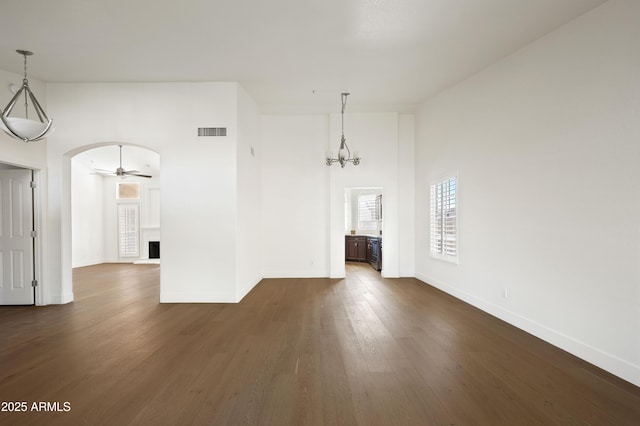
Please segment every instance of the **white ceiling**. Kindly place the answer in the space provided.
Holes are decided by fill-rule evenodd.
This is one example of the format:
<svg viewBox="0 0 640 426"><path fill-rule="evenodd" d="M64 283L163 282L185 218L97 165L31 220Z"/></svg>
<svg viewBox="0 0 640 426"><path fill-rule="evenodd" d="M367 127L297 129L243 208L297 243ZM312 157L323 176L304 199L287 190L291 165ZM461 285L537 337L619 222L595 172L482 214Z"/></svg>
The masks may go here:
<svg viewBox="0 0 640 426"><path fill-rule="evenodd" d="M150 175L154 177L159 177L160 171L160 155L153 151L141 147L130 145L124 145L122 149L122 167L126 170L136 170L144 174ZM78 154L72 158L72 161L81 163L92 169L98 169L107 170L115 172L120 160L119 156L120 152L117 145L111 145L92 149Z"/></svg>
<svg viewBox="0 0 640 426"><path fill-rule="evenodd" d="M29 59L29 76L49 82L116 82L239 81L265 112L290 111L340 111L340 91L351 91L349 111L380 110L408 111L433 94L465 78L600 4L606 0L179 0L1 0L0 5L0 69L21 74L23 64L15 49L28 49L36 54Z"/></svg>
<svg viewBox="0 0 640 426"><path fill-rule="evenodd" d="M14 50L25 49L35 52L29 59L29 76L48 82L119 82L238 81L256 101L263 112L340 112L340 92L350 91L348 111L410 111L430 96L466 78L580 15L605 2L601 0L182 0L1 0L0 5L0 69L22 74L23 60ZM146 157L137 147L124 147L124 166L157 175L160 161L156 153ZM116 145L86 152L76 159L97 168L116 169L118 161Z"/></svg>

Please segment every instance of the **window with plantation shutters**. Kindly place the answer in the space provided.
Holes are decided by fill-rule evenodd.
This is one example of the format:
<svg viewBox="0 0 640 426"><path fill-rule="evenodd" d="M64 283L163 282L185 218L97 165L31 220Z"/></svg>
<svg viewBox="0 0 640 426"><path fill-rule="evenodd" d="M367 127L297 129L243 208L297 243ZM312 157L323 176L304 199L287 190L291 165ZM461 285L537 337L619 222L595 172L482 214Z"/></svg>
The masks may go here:
<svg viewBox="0 0 640 426"><path fill-rule="evenodd" d="M453 177L443 180L431 185L431 192L430 201L431 207L430 216L431 220L430 245L430 250L431 256L456 263L458 259L458 255L457 242L458 238L457 229L457 179Z"/></svg>
<svg viewBox="0 0 640 426"><path fill-rule="evenodd" d="M118 223L119 245L119 257L139 257L139 226L138 222L139 214L139 206L136 204L120 204L118 207Z"/></svg>
<svg viewBox="0 0 640 426"><path fill-rule="evenodd" d="M360 194L358 197L358 230L377 230L376 204L376 194Z"/></svg>

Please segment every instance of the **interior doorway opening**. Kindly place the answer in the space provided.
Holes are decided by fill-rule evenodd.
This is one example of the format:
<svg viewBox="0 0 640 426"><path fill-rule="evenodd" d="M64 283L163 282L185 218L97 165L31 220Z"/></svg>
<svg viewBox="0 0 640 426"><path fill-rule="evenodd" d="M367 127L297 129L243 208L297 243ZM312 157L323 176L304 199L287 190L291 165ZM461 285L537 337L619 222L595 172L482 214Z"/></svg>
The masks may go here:
<svg viewBox="0 0 640 426"><path fill-rule="evenodd" d="M383 189L379 187L351 187L344 190L345 243L345 262L360 262L369 264L377 271L382 271L382 255L384 222L383 207Z"/></svg>
<svg viewBox="0 0 640 426"><path fill-rule="evenodd" d="M149 242L160 242L160 154L140 146L112 143L88 149L71 157L71 249L72 269L89 266L109 263L150 264L160 264L160 256L150 256Z"/></svg>

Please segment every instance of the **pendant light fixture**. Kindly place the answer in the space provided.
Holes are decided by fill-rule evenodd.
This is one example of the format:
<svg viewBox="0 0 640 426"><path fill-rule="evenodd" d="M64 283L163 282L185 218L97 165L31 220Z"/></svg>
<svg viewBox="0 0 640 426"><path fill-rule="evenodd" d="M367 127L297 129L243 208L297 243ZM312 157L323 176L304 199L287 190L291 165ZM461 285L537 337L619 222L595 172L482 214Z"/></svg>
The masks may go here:
<svg viewBox="0 0 640 426"><path fill-rule="evenodd" d="M346 164L350 162L357 166L360 162L361 158L359 157L351 158L351 153L346 141L344 134L344 114L346 106L347 97L350 93L343 92L341 95L342 105L342 133L340 145L338 153L338 158L334 159L329 156L326 159L326 165L331 166L335 162L339 162L342 168L344 168Z"/></svg>
<svg viewBox="0 0 640 426"><path fill-rule="evenodd" d="M17 91L4 110L1 111L0 118L6 133L15 138L27 142L36 141L42 139L45 135L53 130L52 125L52 120L48 117L32 92L29 86L27 75L27 57L34 53L24 50L15 50L18 53L24 56L24 76L22 85ZM22 94L24 94L24 118L11 116L14 107ZM38 120L29 119L29 112L30 108L29 101L31 101L31 108L37 116Z"/></svg>

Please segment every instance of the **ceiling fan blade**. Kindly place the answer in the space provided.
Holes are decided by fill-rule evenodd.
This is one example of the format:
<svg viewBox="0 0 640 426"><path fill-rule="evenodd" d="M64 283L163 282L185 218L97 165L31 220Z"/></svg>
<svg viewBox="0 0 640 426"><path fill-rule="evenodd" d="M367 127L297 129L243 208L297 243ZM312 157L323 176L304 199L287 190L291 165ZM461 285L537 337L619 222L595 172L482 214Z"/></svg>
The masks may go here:
<svg viewBox="0 0 640 426"><path fill-rule="evenodd" d="M117 174L111 171L101 170L97 169L93 169L95 170L91 173L89 174L93 175L110 176L117 176Z"/></svg>
<svg viewBox="0 0 640 426"><path fill-rule="evenodd" d="M126 176L134 176L146 178L152 178L152 176L144 174L137 170L124 170L122 167L122 145L118 145L119 147L119 167L115 171L111 170L98 169L94 169L95 173L106 175L119 176L123 178Z"/></svg>
<svg viewBox="0 0 640 426"><path fill-rule="evenodd" d="M152 178L152 176L151 175L147 175L138 173L133 173L125 171L124 173L125 175L134 176L142 177L147 178Z"/></svg>
<svg viewBox="0 0 640 426"><path fill-rule="evenodd" d="M114 174L115 172L111 170L100 169L94 168L93 170L98 173L101 173Z"/></svg>

